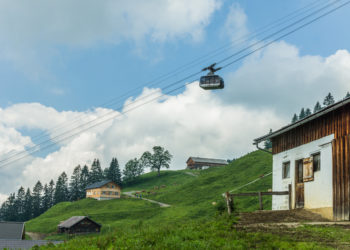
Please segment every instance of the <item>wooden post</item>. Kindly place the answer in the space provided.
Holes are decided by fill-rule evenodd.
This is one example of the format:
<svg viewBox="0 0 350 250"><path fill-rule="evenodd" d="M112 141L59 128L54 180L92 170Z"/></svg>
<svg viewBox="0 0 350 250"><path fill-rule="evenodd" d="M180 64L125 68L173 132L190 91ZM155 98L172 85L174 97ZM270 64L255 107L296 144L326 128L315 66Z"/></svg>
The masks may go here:
<svg viewBox="0 0 350 250"><path fill-rule="evenodd" d="M262 195L262 193L260 192L258 192L259 200L259 209L262 210L263 210Z"/></svg>
<svg viewBox="0 0 350 250"><path fill-rule="evenodd" d="M288 186L288 196L289 210L293 209L292 208L292 186L290 183Z"/></svg>
<svg viewBox="0 0 350 250"><path fill-rule="evenodd" d="M228 191L227 193L226 191L225 196L228 210L228 214L231 215L232 211L232 203L231 196Z"/></svg>

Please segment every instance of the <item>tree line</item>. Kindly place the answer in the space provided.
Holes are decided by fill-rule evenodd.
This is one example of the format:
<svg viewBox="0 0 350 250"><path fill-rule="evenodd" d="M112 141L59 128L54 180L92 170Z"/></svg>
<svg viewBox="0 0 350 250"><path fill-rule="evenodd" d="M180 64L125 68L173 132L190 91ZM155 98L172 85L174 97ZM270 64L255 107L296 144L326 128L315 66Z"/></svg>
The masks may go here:
<svg viewBox="0 0 350 250"><path fill-rule="evenodd" d="M315 113L321 110L326 107L331 105L335 103L334 97L333 97L331 93L328 93L323 102L323 107L318 100L316 103L313 110L313 113ZM305 118L306 117L310 116L312 113L310 109L311 108L302 108L298 116L296 113L294 114L291 122L294 123ZM347 92L344 98L345 99L350 97L350 93L348 92Z"/></svg>
<svg viewBox="0 0 350 250"><path fill-rule="evenodd" d="M39 179L32 189L28 188L20 187L16 193L11 193L5 202L1 205L0 212L0 221L26 221L38 216L56 204L65 201L76 201L85 198L86 194L86 187L94 183L104 180L110 180L121 186L125 185L133 181L144 172L145 168L149 168L157 171L159 176L161 168L169 168L172 156L169 151L160 146L153 146L153 153L145 151L139 159L135 158L130 160L126 163L123 171L120 170L119 164L117 158L112 158L109 167L102 170L99 159L94 159L90 169L86 164L82 168L79 164L74 169L72 174L69 179L67 175L64 171L58 178L56 183L52 180L47 184L42 184Z"/></svg>

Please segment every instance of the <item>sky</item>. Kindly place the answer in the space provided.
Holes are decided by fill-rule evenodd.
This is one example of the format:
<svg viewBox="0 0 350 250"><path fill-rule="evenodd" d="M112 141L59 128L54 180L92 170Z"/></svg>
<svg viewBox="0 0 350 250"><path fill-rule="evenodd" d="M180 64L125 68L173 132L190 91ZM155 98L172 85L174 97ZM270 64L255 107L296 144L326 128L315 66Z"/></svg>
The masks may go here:
<svg viewBox="0 0 350 250"><path fill-rule="evenodd" d="M147 1L77 0L29 1L5 0L0 2L0 161L18 153L25 156L6 165L0 162L0 202L11 192L15 192L21 186L32 187L38 179L44 183L56 178L65 170L69 176L76 165L91 164L94 158L99 158L103 168L108 166L113 156L117 157L122 169L128 160L140 157L142 153L156 145L161 145L173 154L171 169L183 169L188 156L196 156L229 159L236 158L254 150L253 139L289 123L294 113L299 113L302 107L313 109L316 102L321 101L330 91L338 101L350 90L350 34L348 30L350 4L298 31L222 69L219 73L225 80L224 90L206 91L198 87L199 74L192 77L188 76L243 49L246 54L266 44L272 39L259 42L265 37L328 4L341 5L346 0L285 0L240 0L236 1L220 0L151 0ZM46 149L45 139L56 142ZM31 149L41 149L32 155L27 151ZM219 67L237 58L233 56Z"/></svg>

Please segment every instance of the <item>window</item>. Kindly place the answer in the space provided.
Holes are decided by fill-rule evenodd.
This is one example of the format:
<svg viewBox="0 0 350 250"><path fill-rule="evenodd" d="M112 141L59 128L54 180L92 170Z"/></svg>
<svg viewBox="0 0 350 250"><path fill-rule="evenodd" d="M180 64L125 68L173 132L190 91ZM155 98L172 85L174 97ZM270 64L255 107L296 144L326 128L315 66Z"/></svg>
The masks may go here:
<svg viewBox="0 0 350 250"><path fill-rule="evenodd" d="M290 178L290 162L285 162L284 164L283 162L282 171L282 179Z"/></svg>
<svg viewBox="0 0 350 250"><path fill-rule="evenodd" d="M313 159L313 170L314 172L319 171L320 171L320 153L317 153L312 155Z"/></svg>

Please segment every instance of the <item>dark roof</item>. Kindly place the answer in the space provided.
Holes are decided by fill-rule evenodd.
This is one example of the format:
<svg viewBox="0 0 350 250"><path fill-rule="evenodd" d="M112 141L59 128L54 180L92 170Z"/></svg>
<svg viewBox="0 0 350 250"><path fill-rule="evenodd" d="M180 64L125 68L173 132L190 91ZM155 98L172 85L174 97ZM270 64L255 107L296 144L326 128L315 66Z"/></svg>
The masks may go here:
<svg viewBox="0 0 350 250"><path fill-rule="evenodd" d="M58 226L58 228L69 228L73 226L81 221L85 219L87 219L96 224L99 226L101 226L100 224L92 220L86 216L74 216L70 218L65 221L61 222Z"/></svg>
<svg viewBox="0 0 350 250"><path fill-rule="evenodd" d="M88 189L92 189L101 187L108 183L112 182L114 183L113 181L109 180L102 180L104 181L97 182L90 185L85 188Z"/></svg>
<svg viewBox="0 0 350 250"><path fill-rule="evenodd" d="M24 240L10 239L4 240L6 239L0 239L0 249L5 249L3 248L12 249L29 249L35 246L35 245L42 246L40 245L45 245L51 242L52 243L56 245L56 244L63 243L63 241L55 241L37 240Z"/></svg>
<svg viewBox="0 0 350 250"><path fill-rule="evenodd" d="M328 113L335 110L340 108L350 103L350 98L347 98L342 100L324 108L319 111L296 122L283 127L280 129L272 133L268 134L265 135L255 139L253 144L257 144L258 143L277 136L293 129L311 121Z"/></svg>
<svg viewBox="0 0 350 250"><path fill-rule="evenodd" d="M189 159L185 162L188 162L191 158L194 162L203 163L220 164L228 164L228 162L226 160L220 159L203 158L199 157L189 157Z"/></svg>
<svg viewBox="0 0 350 250"><path fill-rule="evenodd" d="M24 222L0 222L0 239L22 239L22 237L24 233Z"/></svg>

